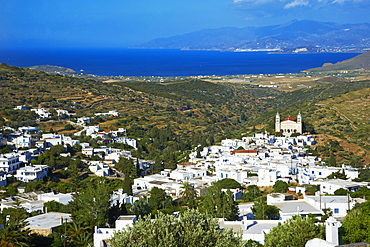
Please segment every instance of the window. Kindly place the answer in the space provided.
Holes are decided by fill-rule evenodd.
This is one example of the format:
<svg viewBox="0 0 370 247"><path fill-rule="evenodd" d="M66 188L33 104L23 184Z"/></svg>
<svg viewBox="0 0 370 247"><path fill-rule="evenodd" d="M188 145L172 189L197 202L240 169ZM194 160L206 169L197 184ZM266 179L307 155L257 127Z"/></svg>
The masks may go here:
<svg viewBox="0 0 370 247"><path fill-rule="evenodd" d="M339 212L339 208L335 208L334 211L335 214L338 214Z"/></svg>
<svg viewBox="0 0 370 247"><path fill-rule="evenodd" d="M322 175L322 172L319 172L319 175Z"/></svg>
<svg viewBox="0 0 370 247"><path fill-rule="evenodd" d="M314 174L314 171L312 171L312 174Z"/></svg>

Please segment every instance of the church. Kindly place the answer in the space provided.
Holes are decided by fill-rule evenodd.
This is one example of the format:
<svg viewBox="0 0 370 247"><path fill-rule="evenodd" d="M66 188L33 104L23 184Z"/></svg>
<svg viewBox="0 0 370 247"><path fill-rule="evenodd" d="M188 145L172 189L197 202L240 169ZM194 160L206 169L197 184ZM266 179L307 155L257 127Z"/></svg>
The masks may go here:
<svg viewBox="0 0 370 247"><path fill-rule="evenodd" d="M275 129L276 132L279 132L283 134L284 135L289 135L293 133L297 133L302 134L302 117L300 113L300 111L297 116L297 120L291 117L288 117L281 121L279 113L276 114Z"/></svg>

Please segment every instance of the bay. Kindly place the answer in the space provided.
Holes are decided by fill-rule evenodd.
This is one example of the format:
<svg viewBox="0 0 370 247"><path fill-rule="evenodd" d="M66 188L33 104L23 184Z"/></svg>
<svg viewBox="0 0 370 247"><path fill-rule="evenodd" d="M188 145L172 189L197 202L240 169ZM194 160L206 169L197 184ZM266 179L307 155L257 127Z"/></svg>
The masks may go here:
<svg viewBox="0 0 370 247"><path fill-rule="evenodd" d="M79 49L75 48L45 49L19 49L15 50L2 48L0 51L0 62L15 66L23 67L27 67L35 65L54 65L69 68L79 72L105 76L160 76L164 77L175 76L223 75L254 74L296 73L306 69L322 66L325 63L334 63L351 58L360 53L323 53L301 54L269 54L266 52L236 52L202 51L162 50L138 49Z"/></svg>

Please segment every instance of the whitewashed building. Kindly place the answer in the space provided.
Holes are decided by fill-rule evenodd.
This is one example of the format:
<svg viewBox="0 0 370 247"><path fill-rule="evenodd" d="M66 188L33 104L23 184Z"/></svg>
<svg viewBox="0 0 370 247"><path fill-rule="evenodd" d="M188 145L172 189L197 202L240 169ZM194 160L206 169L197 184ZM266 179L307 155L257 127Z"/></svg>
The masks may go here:
<svg viewBox="0 0 370 247"><path fill-rule="evenodd" d="M359 183L349 181L338 179L329 179L331 180L318 181L320 182L316 183L320 185L320 190L322 194L334 194L335 191L341 188L351 192L357 191L361 186L361 184Z"/></svg>
<svg viewBox="0 0 370 247"><path fill-rule="evenodd" d="M37 181L42 179L47 176L48 168L48 166L46 165L29 165L31 166L26 166L18 169L15 176L17 179L18 180L25 182Z"/></svg>
<svg viewBox="0 0 370 247"><path fill-rule="evenodd" d="M43 108L39 108L35 109L31 109L31 111L35 112L40 118L47 118L52 117L52 114L47 110Z"/></svg>
<svg viewBox="0 0 370 247"><path fill-rule="evenodd" d="M3 171L9 173L13 173L20 167L21 161L19 161L19 156L11 153L10 154L6 154L0 155L0 171Z"/></svg>
<svg viewBox="0 0 370 247"><path fill-rule="evenodd" d="M73 198L72 193L66 193L68 194L53 192L48 192L50 193L46 193L38 194L37 197L39 201L47 202L51 201L55 201L64 204L62 205L66 205L73 200Z"/></svg>
<svg viewBox="0 0 370 247"><path fill-rule="evenodd" d="M5 172L0 172L0 188L6 186L7 186L7 180L6 177L7 179L6 174Z"/></svg>
<svg viewBox="0 0 370 247"><path fill-rule="evenodd" d="M98 161L90 161L89 164L89 170L95 174L95 175L100 176L109 176L113 174L112 169L107 165L102 162Z"/></svg>
<svg viewBox="0 0 370 247"><path fill-rule="evenodd" d="M128 226L132 226L137 220L137 216L135 215L122 215L124 216L119 216L115 223L115 228L99 228L95 226L93 238L94 242L94 247L98 247L107 246L107 240L113 237L114 232L120 231L128 227Z"/></svg>

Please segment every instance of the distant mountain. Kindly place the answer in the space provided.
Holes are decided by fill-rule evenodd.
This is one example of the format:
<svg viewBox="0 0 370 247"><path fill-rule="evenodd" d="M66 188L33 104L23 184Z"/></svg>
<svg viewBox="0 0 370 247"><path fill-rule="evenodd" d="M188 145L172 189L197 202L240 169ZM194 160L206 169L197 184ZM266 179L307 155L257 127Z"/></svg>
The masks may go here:
<svg viewBox="0 0 370 247"><path fill-rule="evenodd" d="M133 48L166 49L212 50L227 50L232 51L255 50L277 50L281 52L312 52L335 51L362 50L370 47L370 24L366 23L362 24L342 24L304 20L295 20L284 24L260 27L252 27L238 28L230 27L202 30L172 37L155 39Z"/></svg>
<svg viewBox="0 0 370 247"><path fill-rule="evenodd" d="M370 70L370 51L368 51L364 53L347 60L342 61L335 64L325 64L321 67L310 69L306 71L315 72L331 71L338 70Z"/></svg>

